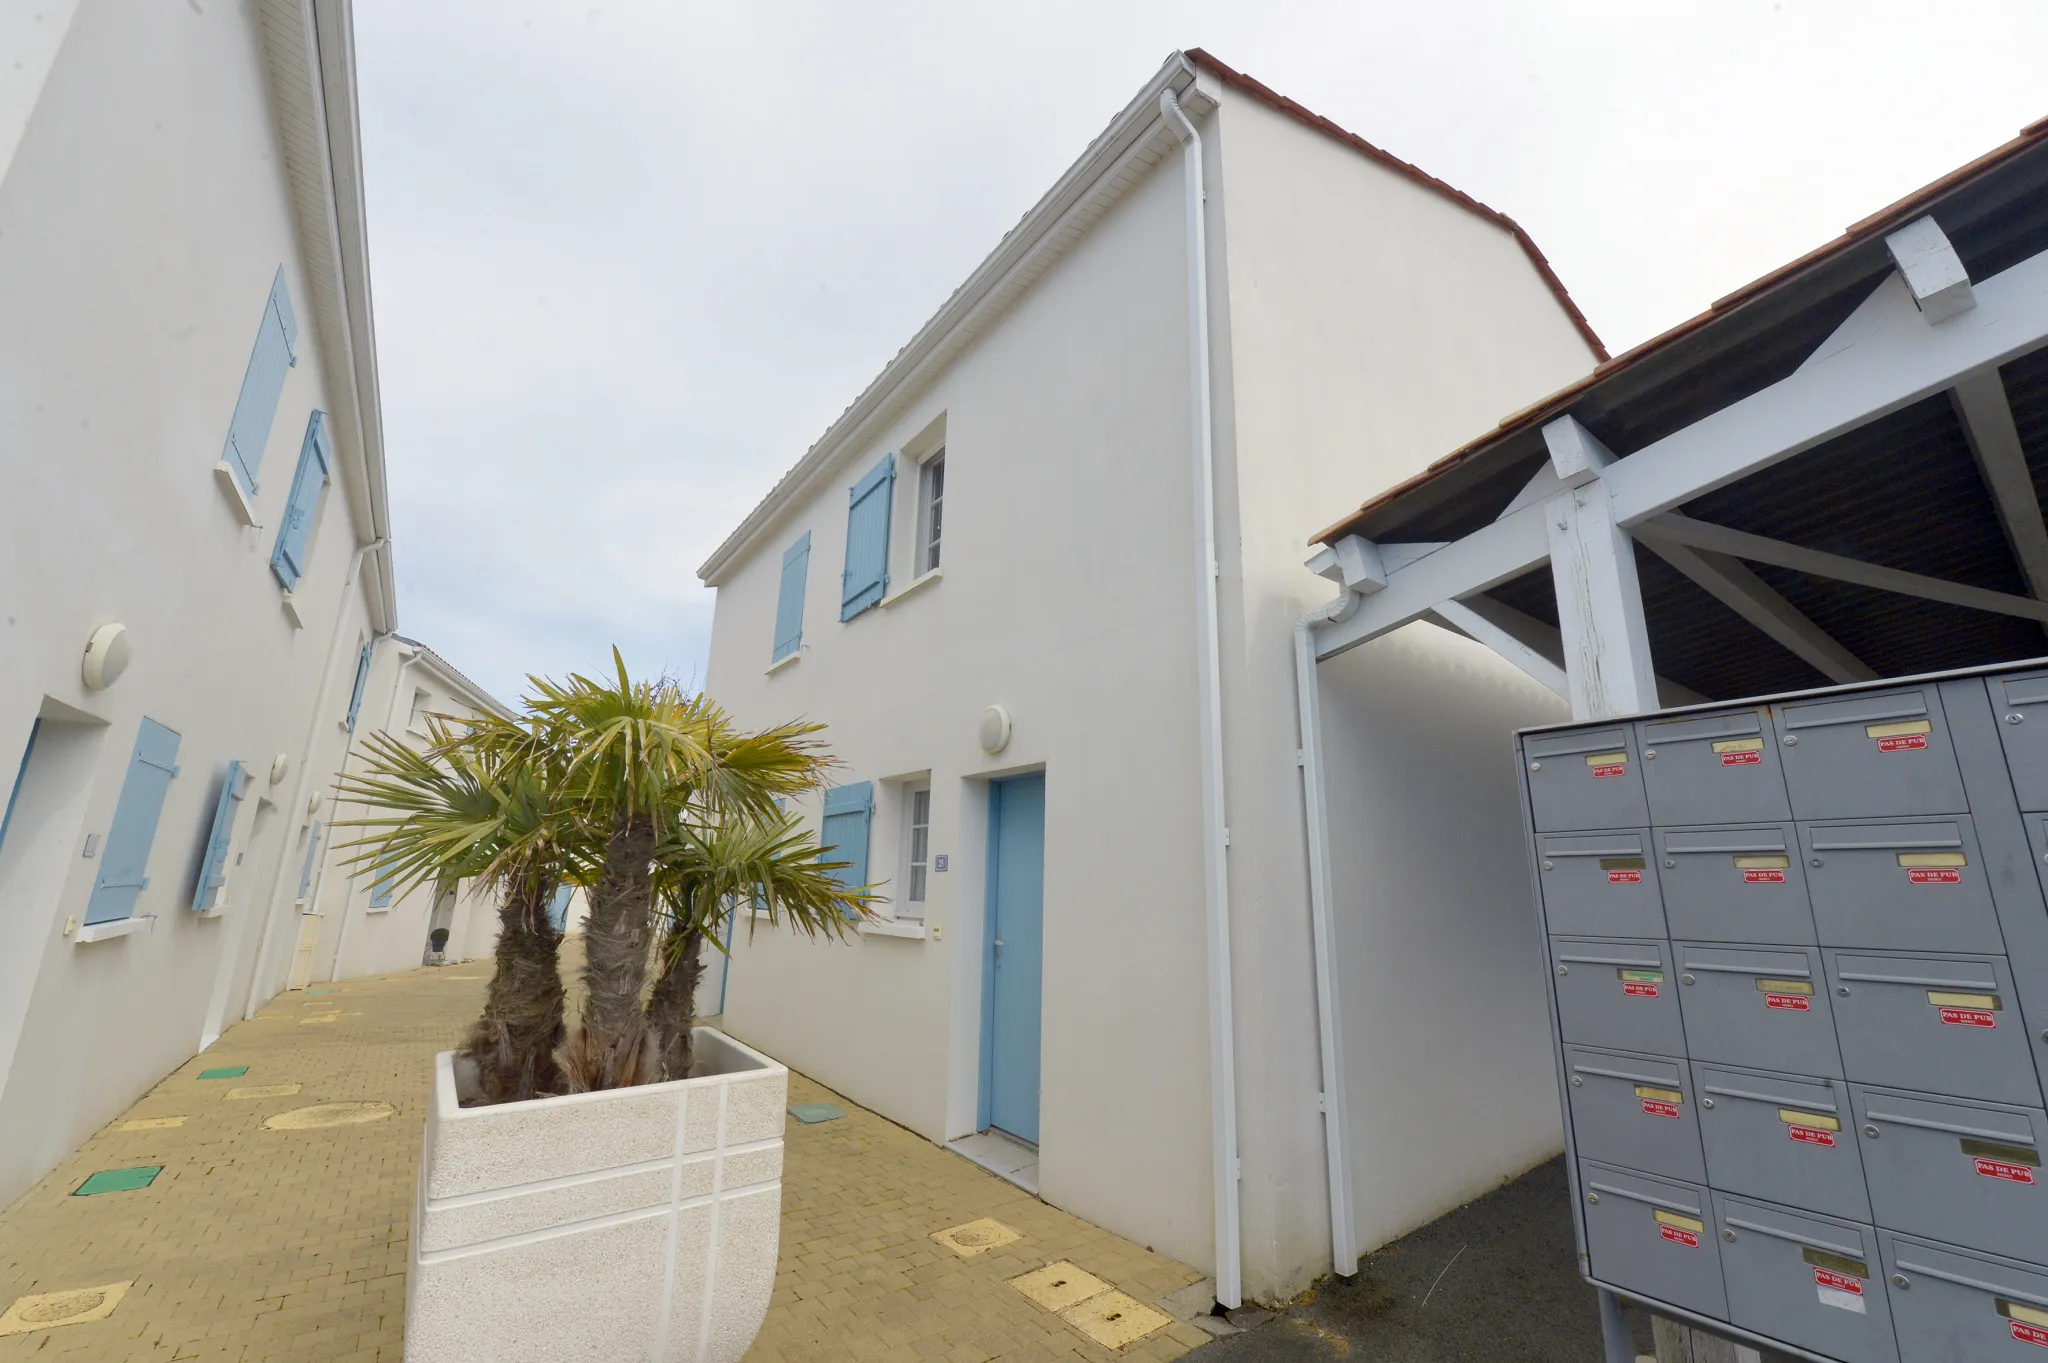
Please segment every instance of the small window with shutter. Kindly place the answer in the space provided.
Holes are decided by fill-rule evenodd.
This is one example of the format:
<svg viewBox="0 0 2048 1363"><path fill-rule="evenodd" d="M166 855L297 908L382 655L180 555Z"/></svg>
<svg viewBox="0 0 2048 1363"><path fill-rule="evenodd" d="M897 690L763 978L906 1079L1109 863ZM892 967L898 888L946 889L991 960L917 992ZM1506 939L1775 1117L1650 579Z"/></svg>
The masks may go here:
<svg viewBox="0 0 2048 1363"><path fill-rule="evenodd" d="M847 621L878 604L886 593L891 509L895 480L894 454L887 455L856 482L850 491L848 530L842 586L842 621Z"/></svg>
<svg viewBox="0 0 2048 1363"><path fill-rule="evenodd" d="M229 762L215 807L214 814L195 887L191 908L193 913L212 915L224 907L228 855L237 817L251 777L239 760Z"/></svg>
<svg viewBox="0 0 2048 1363"><path fill-rule="evenodd" d="M297 363L293 349L298 331L281 265L275 274L227 436L221 460L229 466L247 496L254 497L258 487L257 476L288 371Z"/></svg>
<svg viewBox="0 0 2048 1363"><path fill-rule="evenodd" d="M801 646L806 580L811 537L807 530L783 555L777 607L772 661L778 662L797 652Z"/></svg>
<svg viewBox="0 0 2048 1363"><path fill-rule="evenodd" d="M180 774L176 759L181 738L178 733L145 716L119 794L114 815L99 856L99 872L86 908L85 921L88 925L131 918L140 894L148 885L147 867L170 784Z"/></svg>
<svg viewBox="0 0 2048 1363"><path fill-rule="evenodd" d="M373 660L374 640L363 644L360 652L349 706L346 719L346 726L350 732L354 732L360 713Z"/></svg>
<svg viewBox="0 0 2048 1363"><path fill-rule="evenodd" d="M304 573L323 495L331 476L332 454L324 414L315 409L309 420L293 482L272 557L272 568L282 586L290 592Z"/></svg>
<svg viewBox="0 0 2048 1363"><path fill-rule="evenodd" d="M873 784L865 781L831 788L825 792L822 827L820 837L820 857L825 861L850 863L833 874L843 887L858 888L868 884L869 842L873 808Z"/></svg>

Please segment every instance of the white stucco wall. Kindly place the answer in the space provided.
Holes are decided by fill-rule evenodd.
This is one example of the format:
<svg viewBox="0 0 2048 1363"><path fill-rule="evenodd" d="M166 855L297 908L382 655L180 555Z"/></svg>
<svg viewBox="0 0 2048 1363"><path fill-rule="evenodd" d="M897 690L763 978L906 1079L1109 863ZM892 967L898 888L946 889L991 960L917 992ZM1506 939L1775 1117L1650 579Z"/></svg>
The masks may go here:
<svg viewBox="0 0 2048 1363"><path fill-rule="evenodd" d="M0 1204L7 1201L199 1047L207 1034L276 987L284 963L275 940L260 972L254 960L274 871L296 852L305 818L267 778L277 752L298 766L338 611L345 648L368 627L368 603L342 586L357 539L344 497L329 487L298 594L304 630L287 620L268 561L310 410L328 405L253 18L239 6L192 7L92 0L78 7L0 186L0 569L6 603L0 646L0 781L12 782L34 719L46 720L0 859ZM82 856L87 834L105 837L143 715L178 731L180 775L170 786L136 913L155 916L153 931L84 945L65 935L66 918L82 918L99 861ZM256 529L239 525L213 479L273 274L282 262L299 316L298 366L289 373L261 468ZM188 912L199 858L229 759L255 771L229 870L230 910L213 919ZM126 623L134 662L108 691L89 693L80 682L80 655L94 627ZM330 727L314 746L311 766L333 772L344 737Z"/></svg>
<svg viewBox="0 0 2048 1363"><path fill-rule="evenodd" d="M1047 1200L1193 1264L1210 1257L1207 1026L1194 733L1192 518L1180 188L1177 167L1149 176L894 424L853 455L720 581L707 690L748 726L803 716L825 722L845 780L880 780L871 875L897 879L901 778L929 772L934 793L931 848L952 858L950 871L932 876L927 919L937 938L806 945L781 932L738 932L724 1021L733 1034L936 1141L972 1131L978 1090L987 777L1042 766L1047 780L1040 1187ZM909 448L944 413L947 477L942 579L843 625L838 620L849 485L884 452ZM806 529L813 534L801 660L768 676L781 552ZM891 584L908 581L914 477L898 479ZM979 717L992 702L1008 706L1016 725L1010 748L990 760L975 741Z"/></svg>
<svg viewBox="0 0 2048 1363"><path fill-rule="evenodd" d="M1366 497L1418 472L1439 455L1591 368L1594 356L1512 234L1440 194L1230 87L1213 122L1220 175L1210 221L1224 241L1219 317L1229 376L1219 404L1226 500L1220 533L1237 547L1224 632L1240 1119L1247 1291L1283 1299L1330 1267L1319 1071L1291 632L1297 617L1332 598L1332 586L1304 569L1308 537ZM1404 831L1375 841L1385 859L1362 879L1337 874L1340 931L1357 950L1398 970L1423 902L1390 891L1396 881L1430 882L1455 845L1445 839L1465 807L1461 786L1494 777L1512 797L1512 771L1503 764L1509 728L1555 715L1554 696L1453 636L1430 628L1383 652L1374 668L1325 666L1322 689L1401 738L1356 725L1325 737L1325 766L1384 804L1344 806L1338 843L1356 850L1356 824ZM1497 1113L1484 1140L1352 1143L1366 1247L1457 1204L1448 1198L1557 1138L1554 1102ZM1376 1027L1349 1052L1351 1102L1375 1110L1395 1100L1387 1081L1428 1057L1445 1064L1489 1064L1497 1039L1479 1017L1448 1011L1432 1031ZM1476 921L1521 914L1528 886L1519 859L1460 870L1461 911ZM1495 947L1479 985L1500 1007L1535 1000ZM1344 1008L1379 1017L1368 976L1341 970L1336 981ZM1413 737L1433 733L1434 771L1466 774L1446 785L1415 777ZM1540 1038L1540 1007L1516 1024Z"/></svg>

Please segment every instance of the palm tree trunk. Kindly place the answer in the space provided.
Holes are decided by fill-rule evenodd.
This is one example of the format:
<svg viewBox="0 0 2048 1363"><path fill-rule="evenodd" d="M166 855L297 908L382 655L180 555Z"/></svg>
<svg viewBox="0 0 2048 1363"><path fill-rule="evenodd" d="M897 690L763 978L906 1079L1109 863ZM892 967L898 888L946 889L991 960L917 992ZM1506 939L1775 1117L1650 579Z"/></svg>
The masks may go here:
<svg viewBox="0 0 2048 1363"><path fill-rule="evenodd" d="M477 1063L481 1101L490 1104L528 1099L563 1090L563 1078L554 1053L563 1036L564 992L558 970L559 937L545 912L556 888L552 880L521 876L507 886L500 908L500 931L495 951L495 967L482 1016L473 1029L463 1052Z"/></svg>
<svg viewBox="0 0 2048 1363"><path fill-rule="evenodd" d="M660 1058L663 1078L671 1081L688 1077L691 1060L691 1025L695 1019L695 996L705 968L702 957L703 935L693 927L679 931L672 928L666 935L662 947L662 969L645 1010Z"/></svg>
<svg viewBox="0 0 2048 1363"><path fill-rule="evenodd" d="M566 1066L571 1087L583 1091L617 1088L652 1081L657 1077L641 997L645 985L652 934L651 862L656 838L652 820L634 815L614 831L608 842L599 882L589 889L589 911L585 926L586 960L582 1028L567 1050Z"/></svg>

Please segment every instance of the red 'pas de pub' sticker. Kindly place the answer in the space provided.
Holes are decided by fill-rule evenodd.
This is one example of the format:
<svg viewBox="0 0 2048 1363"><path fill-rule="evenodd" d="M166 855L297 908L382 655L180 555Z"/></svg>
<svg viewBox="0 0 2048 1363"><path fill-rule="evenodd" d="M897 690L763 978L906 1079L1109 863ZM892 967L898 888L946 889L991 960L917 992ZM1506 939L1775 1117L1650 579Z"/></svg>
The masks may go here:
<svg viewBox="0 0 2048 1363"><path fill-rule="evenodd" d="M1675 1119L1680 1117L1679 1107L1675 1104L1659 1100L1643 1099L1641 1103L1642 1111L1648 1115Z"/></svg>
<svg viewBox="0 0 2048 1363"><path fill-rule="evenodd" d="M1981 1176L2032 1186L2036 1181L2032 1169L2025 1165L1975 1156L1974 1161L1976 1172Z"/></svg>
<svg viewBox="0 0 2048 1363"><path fill-rule="evenodd" d="M1721 754L1719 763L1725 767L1761 764L1761 756L1759 752L1750 751Z"/></svg>
<svg viewBox="0 0 2048 1363"><path fill-rule="evenodd" d="M1960 870L1951 868L1937 868L1935 869L1913 869L1909 871L1909 883L1916 885L1956 885L1961 883Z"/></svg>
<svg viewBox="0 0 2048 1363"><path fill-rule="evenodd" d="M1771 1009L1807 1012L1811 1010L1811 1003L1807 997L1799 995L1768 993L1766 997L1767 1007Z"/></svg>
<svg viewBox="0 0 2048 1363"><path fill-rule="evenodd" d="M2048 1348L2048 1329L2012 1319L2009 1323L2011 1337L2015 1340Z"/></svg>
<svg viewBox="0 0 2048 1363"><path fill-rule="evenodd" d="M1611 870L1606 873L1607 884L1643 884L1643 872L1639 870Z"/></svg>
<svg viewBox="0 0 2048 1363"><path fill-rule="evenodd" d="M1743 871L1743 880L1745 884L1786 884L1786 871L1776 869L1748 869Z"/></svg>
<svg viewBox="0 0 2048 1363"><path fill-rule="evenodd" d="M1987 1029L1996 1029L1996 1017L1992 1012L1983 1010L1944 1007L1939 1009L1940 1022L1945 1025L1964 1026Z"/></svg>
<svg viewBox="0 0 2048 1363"><path fill-rule="evenodd" d="M1660 1236L1663 1240L1698 1249L1700 1242L1698 1234L1688 1230L1667 1225L1659 1225Z"/></svg>
<svg viewBox="0 0 2048 1363"><path fill-rule="evenodd" d="M1827 1269L1815 1267L1812 1271L1816 1285L1825 1288L1829 1288L1859 1296L1864 1295L1864 1287L1861 1279Z"/></svg>
<svg viewBox="0 0 2048 1363"><path fill-rule="evenodd" d="M1837 1143L1835 1133L1820 1129L1796 1125L1790 1125L1788 1129L1789 1138L1795 1142L1835 1149Z"/></svg>
<svg viewBox="0 0 2048 1363"><path fill-rule="evenodd" d="M1591 768L1591 775L1595 778L1602 778L1619 777L1625 775L1627 768L1625 763L1598 764Z"/></svg>
<svg viewBox="0 0 2048 1363"><path fill-rule="evenodd" d="M1653 983L1635 982L1624 982L1623 988L1624 996L1642 998L1659 998L1659 986Z"/></svg>
<svg viewBox="0 0 2048 1363"><path fill-rule="evenodd" d="M1881 738L1877 740L1878 752L1887 753L1928 749L1928 741L1926 735L1915 734Z"/></svg>

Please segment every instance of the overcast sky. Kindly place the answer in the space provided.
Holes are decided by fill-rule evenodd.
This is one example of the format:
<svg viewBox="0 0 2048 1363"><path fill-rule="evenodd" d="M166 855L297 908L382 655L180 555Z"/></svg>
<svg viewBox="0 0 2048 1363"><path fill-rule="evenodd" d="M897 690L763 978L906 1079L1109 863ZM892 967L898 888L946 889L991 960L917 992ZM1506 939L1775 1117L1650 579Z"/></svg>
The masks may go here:
<svg viewBox="0 0 2048 1363"><path fill-rule="evenodd" d="M355 0L373 271L402 624L509 701L527 673L599 668L616 642L636 668L701 679L713 603L694 570L1176 48L1195 45L1522 222L1612 350L1619 353L2048 114L2048 7L2035 0L1777 0L1484 0L993 4L627 0Z"/></svg>

